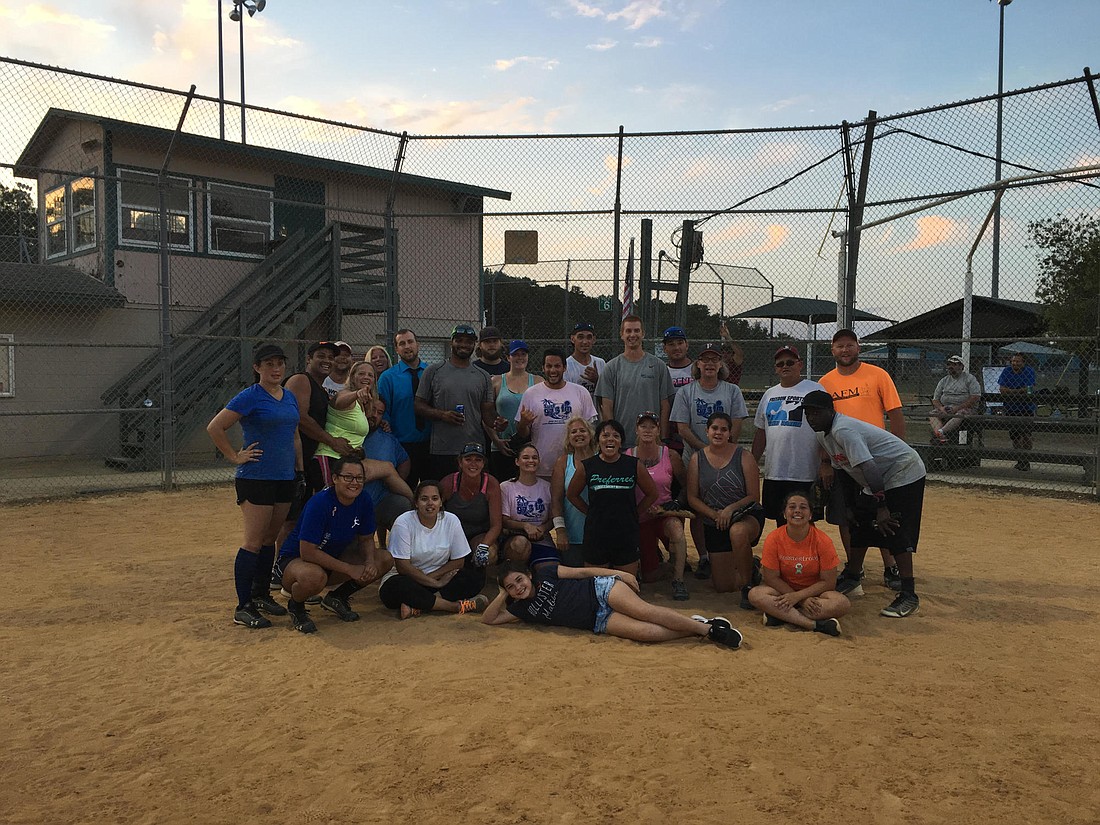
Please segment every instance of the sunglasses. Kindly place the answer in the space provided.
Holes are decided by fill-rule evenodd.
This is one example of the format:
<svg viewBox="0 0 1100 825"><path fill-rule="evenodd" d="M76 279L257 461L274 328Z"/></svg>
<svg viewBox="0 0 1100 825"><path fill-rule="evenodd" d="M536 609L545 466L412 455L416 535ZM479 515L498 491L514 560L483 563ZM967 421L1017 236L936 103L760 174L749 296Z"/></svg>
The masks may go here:
<svg viewBox="0 0 1100 825"><path fill-rule="evenodd" d="M336 478L342 479L345 483L362 485L365 484L365 476L346 473L341 473L333 475Z"/></svg>
<svg viewBox="0 0 1100 825"><path fill-rule="evenodd" d="M779 368L783 368L790 367L796 365L799 361L792 359L789 359L781 361L775 361L775 367Z"/></svg>

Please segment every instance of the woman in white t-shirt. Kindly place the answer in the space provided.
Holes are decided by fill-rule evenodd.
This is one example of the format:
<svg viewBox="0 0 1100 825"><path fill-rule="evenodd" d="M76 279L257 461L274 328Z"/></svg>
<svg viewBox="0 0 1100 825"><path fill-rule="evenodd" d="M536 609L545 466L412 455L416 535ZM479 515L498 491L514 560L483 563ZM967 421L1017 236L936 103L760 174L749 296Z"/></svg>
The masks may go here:
<svg viewBox="0 0 1100 825"><path fill-rule="evenodd" d="M560 559L551 535L553 509L551 484L547 481L538 478L536 473L540 465L540 453L532 443L523 447L516 456L515 464L518 469L518 478L500 484L504 529L513 533L504 543L504 557L509 560L521 562L533 568L539 564L550 561L557 563Z"/></svg>
<svg viewBox="0 0 1100 825"><path fill-rule="evenodd" d="M383 578L379 590L380 599L388 608L398 610L402 620L428 611L458 613L481 612L488 603L487 597L479 594L485 583L485 570L465 565L471 550L458 517L444 511L439 482L423 481L416 488L414 497L415 509L399 516L391 529L389 547L396 567Z"/></svg>

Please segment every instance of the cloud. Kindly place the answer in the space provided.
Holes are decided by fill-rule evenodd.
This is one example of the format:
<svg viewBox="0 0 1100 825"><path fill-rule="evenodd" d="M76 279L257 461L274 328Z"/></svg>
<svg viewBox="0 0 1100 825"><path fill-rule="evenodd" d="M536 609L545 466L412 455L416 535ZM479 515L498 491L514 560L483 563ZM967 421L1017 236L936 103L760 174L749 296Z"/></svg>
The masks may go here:
<svg viewBox="0 0 1100 825"><path fill-rule="evenodd" d="M553 70L560 64L557 59L532 56L517 56L517 57L506 59L498 59L494 62L493 67L496 71L507 71L520 64L527 64L547 70Z"/></svg>
<svg viewBox="0 0 1100 825"><path fill-rule="evenodd" d="M614 185L617 175L617 156L613 155L605 155L603 159L603 166L606 174L595 184L587 188L588 193L595 196L601 195ZM634 162L633 157L624 154L622 161L622 167L624 170L631 166Z"/></svg>
<svg viewBox="0 0 1100 825"><path fill-rule="evenodd" d="M599 51L606 51L616 47L617 45L617 41L607 38L603 38L593 44L588 44L585 48L590 50Z"/></svg>
<svg viewBox="0 0 1100 825"><path fill-rule="evenodd" d="M670 13L664 8L665 0L632 0L617 11L608 11L598 6L583 2L583 0L567 0L568 5L579 16L611 22L621 21L625 23L628 30L635 30L640 28L651 20L666 16Z"/></svg>
<svg viewBox="0 0 1100 825"><path fill-rule="evenodd" d="M662 45L663 41L660 37L649 37L647 38L643 38L634 42L633 45L636 48L656 48Z"/></svg>
<svg viewBox="0 0 1100 825"><path fill-rule="evenodd" d="M605 17L604 11L597 7L589 5L578 0L568 0L568 4L580 16L592 18L601 18Z"/></svg>
<svg viewBox="0 0 1100 825"><path fill-rule="evenodd" d="M11 24L23 28L45 26L62 26L77 30L82 34L100 37L116 31L116 27L96 19L86 18L64 11L59 10L50 5L33 3L17 9L0 6L0 19L5 19Z"/></svg>
<svg viewBox="0 0 1100 825"><path fill-rule="evenodd" d="M962 237L964 232L964 227L956 220L940 215L930 215L917 218L915 222L917 233L915 238L905 245L899 247L894 251L914 251L952 242Z"/></svg>
<svg viewBox="0 0 1100 825"><path fill-rule="evenodd" d="M775 250L784 244L790 234L790 227L779 224L770 224L765 227L766 239L763 243L747 251L744 256L752 256L767 253Z"/></svg>
<svg viewBox="0 0 1100 825"><path fill-rule="evenodd" d="M776 113L802 102L804 98L800 96L799 97L787 98L775 101L771 103L765 104L760 107L761 111L772 113Z"/></svg>

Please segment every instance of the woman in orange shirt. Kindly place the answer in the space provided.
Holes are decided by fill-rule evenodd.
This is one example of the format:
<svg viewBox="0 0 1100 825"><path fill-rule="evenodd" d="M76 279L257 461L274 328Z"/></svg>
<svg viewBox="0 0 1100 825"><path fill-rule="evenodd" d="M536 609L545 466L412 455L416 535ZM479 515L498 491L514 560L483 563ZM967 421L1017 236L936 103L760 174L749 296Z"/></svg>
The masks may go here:
<svg viewBox="0 0 1100 825"><path fill-rule="evenodd" d="M762 554L762 584L752 588L748 595L750 602L764 613L764 625L774 627L788 623L806 629L832 636L839 636L841 631L838 618L848 613L852 605L847 597L835 590L839 561L832 539L812 524L812 511L809 499L803 492L793 491L785 499L783 512L787 523L767 535Z"/></svg>

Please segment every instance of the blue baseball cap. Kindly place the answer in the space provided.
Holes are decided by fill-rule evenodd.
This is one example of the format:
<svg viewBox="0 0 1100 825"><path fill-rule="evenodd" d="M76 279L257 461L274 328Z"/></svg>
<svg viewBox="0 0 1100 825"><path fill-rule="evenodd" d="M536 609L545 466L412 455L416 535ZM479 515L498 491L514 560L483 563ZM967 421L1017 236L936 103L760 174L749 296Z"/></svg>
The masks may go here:
<svg viewBox="0 0 1100 825"><path fill-rule="evenodd" d="M529 352L529 348L526 342L520 339L516 339L511 341L509 348L509 354L513 355L520 351Z"/></svg>
<svg viewBox="0 0 1100 825"><path fill-rule="evenodd" d="M684 330L680 327L676 326L665 328L663 335L663 341L667 341L679 339L687 340L687 336Z"/></svg>
<svg viewBox="0 0 1100 825"><path fill-rule="evenodd" d="M574 325L572 330L573 332L586 331L595 332L594 327L591 323L587 322L579 322Z"/></svg>

